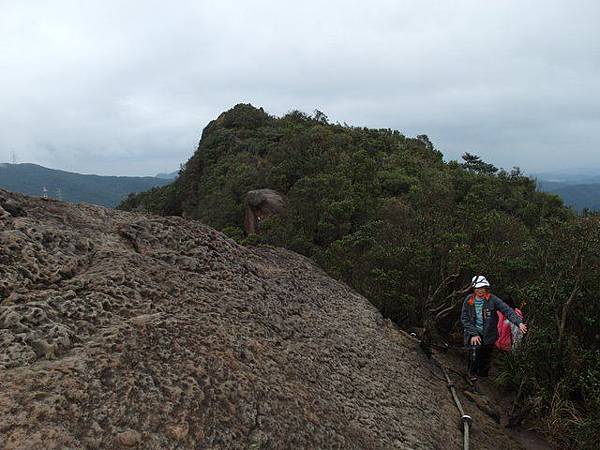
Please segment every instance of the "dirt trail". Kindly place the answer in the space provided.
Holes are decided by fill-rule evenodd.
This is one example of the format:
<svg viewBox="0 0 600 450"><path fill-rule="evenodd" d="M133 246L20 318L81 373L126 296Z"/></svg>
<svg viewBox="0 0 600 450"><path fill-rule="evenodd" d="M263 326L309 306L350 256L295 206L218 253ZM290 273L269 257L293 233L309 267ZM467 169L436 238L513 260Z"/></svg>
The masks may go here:
<svg viewBox="0 0 600 450"><path fill-rule="evenodd" d="M541 434L528 428L525 423L514 427L509 427L509 420L515 394L507 391L495 382L496 369L493 365L489 377L481 379L474 384L468 381L466 375L467 353L457 350L451 350L445 353L436 352L435 356L436 360L450 370L451 379L455 384L466 414L477 415L486 422L490 419L496 421L503 427L506 434L518 442L525 448L529 450L553 450L553 448ZM475 420L474 429L477 434L478 424Z"/></svg>
<svg viewBox="0 0 600 450"><path fill-rule="evenodd" d="M289 449L339 448L358 449L459 449L461 440L456 411L445 384L414 341L398 332L368 301L343 284L333 280L306 258L282 249L242 247L209 227L179 218L150 217L88 205L70 205L0 191L0 445L1 449L118 448L161 449ZM527 448L485 414L472 408L478 427L473 437L473 449L497 448L500 439L505 449Z"/></svg>

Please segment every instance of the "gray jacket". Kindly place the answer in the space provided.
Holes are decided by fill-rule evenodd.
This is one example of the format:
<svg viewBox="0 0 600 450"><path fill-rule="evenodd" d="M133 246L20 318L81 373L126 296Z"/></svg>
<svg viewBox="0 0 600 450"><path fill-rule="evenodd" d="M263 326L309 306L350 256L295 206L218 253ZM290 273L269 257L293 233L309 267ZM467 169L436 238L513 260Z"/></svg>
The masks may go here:
<svg viewBox="0 0 600 450"><path fill-rule="evenodd" d="M505 303L498 297L492 294L488 300L484 303L482 311L484 322L482 334L479 332L475 325L475 315L474 294L470 294L465 299L463 303L461 315L461 320L464 330L464 337L465 345L469 345L470 338L474 336L481 336L483 345L493 345L497 338L497 330L498 316L496 311L501 311L509 321L518 326L522 323L520 317Z"/></svg>

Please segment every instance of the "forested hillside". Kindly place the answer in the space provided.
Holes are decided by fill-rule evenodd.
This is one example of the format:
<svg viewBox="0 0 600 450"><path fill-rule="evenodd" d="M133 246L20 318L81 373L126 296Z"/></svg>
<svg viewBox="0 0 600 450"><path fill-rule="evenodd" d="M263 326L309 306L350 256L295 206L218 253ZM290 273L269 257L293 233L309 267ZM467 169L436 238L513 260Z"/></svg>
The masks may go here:
<svg viewBox="0 0 600 450"><path fill-rule="evenodd" d="M555 195L537 192L535 182L515 170L507 173L467 153L462 162L446 162L425 135L409 138L394 130L361 128L329 123L325 115L317 111L311 116L295 111L278 119L250 105L237 105L206 126L196 154L186 163L179 178L170 185L128 198L121 208L198 219L243 242L275 244L311 257L332 275L344 281L363 294L387 316L404 327L423 326L442 337L460 342L461 329L457 322L461 301L472 274L485 273L499 296L511 295L523 309L531 330L520 351L504 359L500 381L519 392L520 405L561 447L594 448L600 427L600 309L600 222L597 215L577 216ZM267 187L287 195L287 212L262 222L260 236L243 236L244 198L246 191Z"/></svg>

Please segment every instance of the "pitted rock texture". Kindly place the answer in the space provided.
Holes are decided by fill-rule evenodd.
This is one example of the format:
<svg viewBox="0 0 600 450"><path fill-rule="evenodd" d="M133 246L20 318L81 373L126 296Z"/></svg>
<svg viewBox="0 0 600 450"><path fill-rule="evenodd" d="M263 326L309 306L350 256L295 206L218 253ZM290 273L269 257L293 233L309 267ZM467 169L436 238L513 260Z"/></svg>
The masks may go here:
<svg viewBox="0 0 600 450"><path fill-rule="evenodd" d="M247 192L245 199L245 212L244 227L247 234L256 234L259 232L261 220L284 212L286 206L286 202L282 194L270 189L260 189Z"/></svg>
<svg viewBox="0 0 600 450"><path fill-rule="evenodd" d="M0 191L0 199L19 214L0 214L0 449L126 448L151 449L439 449L460 448L461 438L457 413L441 377L409 338L404 337L363 298L344 285L333 280L303 257L281 249L242 247L206 226L180 218L147 217L89 205L69 205ZM482 415L474 417L481 424L474 432L475 448L493 448L498 427ZM504 437L503 448L519 448L512 440Z"/></svg>

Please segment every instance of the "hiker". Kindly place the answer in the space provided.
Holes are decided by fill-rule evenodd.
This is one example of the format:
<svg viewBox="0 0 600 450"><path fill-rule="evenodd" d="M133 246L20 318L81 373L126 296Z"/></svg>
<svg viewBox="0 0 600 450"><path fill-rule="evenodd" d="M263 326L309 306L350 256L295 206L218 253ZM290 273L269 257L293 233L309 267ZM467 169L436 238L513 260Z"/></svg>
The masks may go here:
<svg viewBox="0 0 600 450"><path fill-rule="evenodd" d="M497 328L498 336L494 346L500 350L506 352L512 351L518 344L524 335L519 328L508 320L501 311L497 311L498 319L498 323ZM520 309L517 308L512 296L508 296L503 300L510 308L514 310L521 320L523 320L523 314Z"/></svg>
<svg viewBox="0 0 600 450"><path fill-rule="evenodd" d="M474 292L466 297L462 305L461 319L464 329L465 344L471 347L471 355L469 367L469 374L472 380L488 376L490 361L498 333L497 329L498 319L497 311L501 311L507 319L518 327L522 333L526 333L527 328L520 318L506 303L496 296L490 293L490 284L484 276L480 275L472 278L472 285Z"/></svg>

